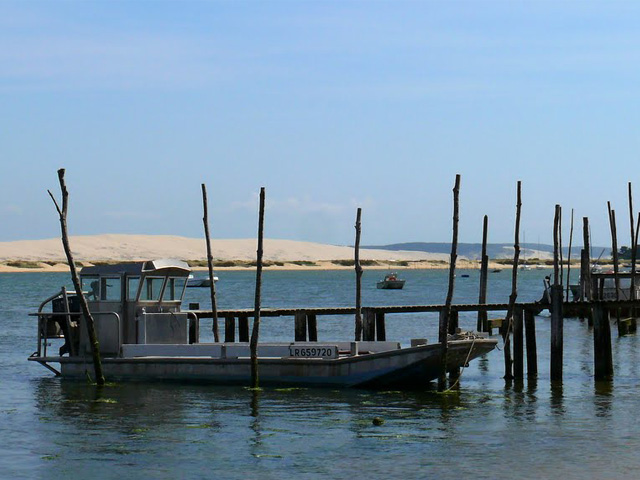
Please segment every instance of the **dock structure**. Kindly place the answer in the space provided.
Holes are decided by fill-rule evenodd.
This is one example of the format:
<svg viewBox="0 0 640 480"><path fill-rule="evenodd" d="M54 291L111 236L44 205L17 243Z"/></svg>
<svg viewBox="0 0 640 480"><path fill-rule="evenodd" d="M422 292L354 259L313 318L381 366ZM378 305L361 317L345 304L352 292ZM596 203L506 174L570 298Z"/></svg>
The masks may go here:
<svg viewBox="0 0 640 480"><path fill-rule="evenodd" d="M561 322L569 316L592 319L594 344L594 375L596 380L610 379L614 375L611 348L611 320L611 313L623 309L631 311L640 307L640 300L601 300L563 302ZM535 379L538 374L536 327L536 317L541 311L553 309L553 305L537 302L518 302L513 305L513 323L510 335L510 341L506 344L512 351L512 365L505 365L505 378L521 382L524 378ZM386 314L435 313L433 321L438 322L441 315L450 308L452 317L458 318L460 312L487 314L491 312L505 312L510 308L509 303L495 303L481 304L453 304L448 307L444 304L420 305L368 306L362 307L363 322L362 341L387 341ZM292 317L296 341L317 342L320 318L330 316L353 316L356 312L356 307L335 307L295 308L265 308L260 310L261 319L281 317ZM217 312L218 317L224 320L226 341L248 342L250 321L255 313L254 309L222 309ZM199 320L213 318L213 312L209 310L191 310ZM549 366L550 372L558 372L558 366L552 363ZM552 358L552 362L559 361L555 358L564 358L561 354ZM561 343L555 348L563 349ZM557 377L551 379L557 381Z"/></svg>

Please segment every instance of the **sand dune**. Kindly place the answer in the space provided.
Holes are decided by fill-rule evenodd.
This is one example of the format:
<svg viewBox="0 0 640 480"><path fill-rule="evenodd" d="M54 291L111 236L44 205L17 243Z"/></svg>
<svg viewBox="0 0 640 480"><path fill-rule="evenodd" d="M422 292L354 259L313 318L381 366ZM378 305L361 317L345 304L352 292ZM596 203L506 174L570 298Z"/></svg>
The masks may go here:
<svg viewBox="0 0 640 480"><path fill-rule="evenodd" d="M189 260L206 259L206 247L203 239L164 235L141 235L106 234L87 236L71 236L70 241L75 260L87 262L98 261L143 260L167 257ZM352 247L328 245L317 243L287 240L264 239L264 260L282 262L301 260L306 261L340 260L353 259L354 251ZM39 262L62 262L66 260L60 238L53 239L0 242L0 262L20 260ZM212 239L213 258L217 260L255 260L257 244L256 239ZM448 260L448 255L421 252L376 250L362 249L359 257L364 260Z"/></svg>

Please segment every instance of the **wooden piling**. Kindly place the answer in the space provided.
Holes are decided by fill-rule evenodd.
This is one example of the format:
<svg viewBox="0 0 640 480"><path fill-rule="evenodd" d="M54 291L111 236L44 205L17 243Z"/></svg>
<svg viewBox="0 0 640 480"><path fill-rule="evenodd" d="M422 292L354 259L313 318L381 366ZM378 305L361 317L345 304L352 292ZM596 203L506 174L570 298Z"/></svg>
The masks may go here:
<svg viewBox="0 0 640 480"><path fill-rule="evenodd" d="M441 349L440 374L438 380L438 391L443 392L446 387L446 373L448 346L448 334L452 300L453 296L455 280L455 272L457 257L458 224L459 220L459 203L460 175L457 173L453 193L454 198L453 219L453 235L451 249L449 272L448 291L445 304L444 314L441 314L439 325L439 341Z"/></svg>
<svg viewBox="0 0 640 480"><path fill-rule="evenodd" d="M554 227L554 283L551 287L551 342L550 377L551 381L558 381L562 380L563 372L563 287L561 281L559 260L561 248L560 237L561 206L557 204L555 208Z"/></svg>
<svg viewBox="0 0 640 480"><path fill-rule="evenodd" d="M225 316L225 342L235 342L235 318L233 315Z"/></svg>
<svg viewBox="0 0 640 480"><path fill-rule="evenodd" d="M537 360L537 343L536 339L535 316L531 310L524 310L524 322L526 341L527 369L527 378L537 378L538 369Z"/></svg>
<svg viewBox="0 0 640 480"><path fill-rule="evenodd" d="M239 342L250 342L249 331L249 320L247 315L240 315L238 318L238 338Z"/></svg>
<svg viewBox="0 0 640 480"><path fill-rule="evenodd" d="M315 314L307 314L308 339L308 341L313 342L318 342L317 325L317 320Z"/></svg>
<svg viewBox="0 0 640 480"><path fill-rule="evenodd" d="M307 342L307 321L306 312L302 311L296 311L294 319L295 331L295 338L294 336L296 342Z"/></svg>
<svg viewBox="0 0 640 480"><path fill-rule="evenodd" d="M515 304L517 297L517 279L520 251L519 236L522 201L521 200L521 181L517 181L517 196L516 211L514 241L514 254L512 272L512 286L507 313L505 317L505 324L502 329L503 339L504 343L503 348L505 371L504 380L511 380L513 377L510 338L510 332L512 328L512 320Z"/></svg>
<svg viewBox="0 0 640 480"><path fill-rule="evenodd" d="M566 290L566 301L570 301L571 298L570 293L570 282L571 260L571 255L572 245L574 226L574 209L571 210L570 229L569 243L568 250L567 267Z"/></svg>
<svg viewBox="0 0 640 480"><path fill-rule="evenodd" d="M612 251L614 275L615 293L615 300L619 302L620 296L619 265L616 222L615 211L611 207L610 202L607 202L608 208L612 242ZM615 310L616 314L616 321L619 336L623 336L627 333L623 324L621 321L621 315L620 308L617 306Z"/></svg>
<svg viewBox="0 0 640 480"><path fill-rule="evenodd" d="M256 281L254 311L254 319L252 333L250 341L251 363L252 388L258 388L259 384L259 378L257 352L257 347L259 339L260 314L261 300L261 286L262 270L264 223L265 195L265 189L263 186L260 191L259 221L258 232L257 260L256 265Z"/></svg>
<svg viewBox="0 0 640 480"><path fill-rule="evenodd" d="M522 380L524 377L524 357L523 312L521 308L514 309L513 322L513 374L515 380Z"/></svg>
<svg viewBox="0 0 640 480"><path fill-rule="evenodd" d="M614 376L611 343L611 336L609 314L609 310L600 303L595 303L592 308L594 348L594 375L596 380L605 380L610 379Z"/></svg>
<svg viewBox="0 0 640 480"><path fill-rule="evenodd" d="M581 273L581 281L583 285L583 300L591 301L594 295L591 277L591 255L589 229L589 222L588 217L583 217L583 244L585 260L584 263L584 269Z"/></svg>
<svg viewBox="0 0 640 480"><path fill-rule="evenodd" d="M635 271L637 256L637 236L634 230L634 214L633 209L632 186L631 181L628 184L628 201L629 205L630 227L630 235L631 243L630 241L631 253L631 267L630 290L630 294L629 299L633 301L636 299L635 284ZM635 308L631 311L635 318Z"/></svg>
<svg viewBox="0 0 640 480"><path fill-rule="evenodd" d="M357 208L357 215L355 227L356 232L355 247L355 259L356 285L356 297L355 301L356 305L355 322L355 340L360 342L362 335L362 330L363 326L362 324L361 301L361 279L363 270L360 263L359 254L359 250L361 230L361 208Z"/></svg>
<svg viewBox="0 0 640 480"><path fill-rule="evenodd" d="M105 383L105 378L103 372L101 360L99 344L94 320L88 306L86 298L82 293L81 285L71 249L68 234L67 223L68 201L69 196L64 176L65 174L65 169L59 169L57 172L62 195L62 206L61 208L52 193L48 191L58 213L61 227L61 234L63 246L67 259L74 287L79 300L91 347L92 357L97 386L103 386Z"/></svg>
<svg viewBox="0 0 640 480"><path fill-rule="evenodd" d="M215 343L219 342L217 307L216 293L213 269L213 260L212 253L209 230L207 193L205 183L201 184L203 203L203 220L206 243L207 255L207 260L210 283L210 294L213 317L212 329Z"/></svg>
<svg viewBox="0 0 640 480"><path fill-rule="evenodd" d="M376 312L375 316L376 330L376 341L386 341L385 312Z"/></svg>
<svg viewBox="0 0 640 480"><path fill-rule="evenodd" d="M483 222L483 237L482 244L481 261L479 293L479 304L485 304L487 295L488 273L488 259L487 250L488 228L488 216L485 214ZM488 315L486 311L480 310L479 309L477 319L477 331L482 332L488 332Z"/></svg>

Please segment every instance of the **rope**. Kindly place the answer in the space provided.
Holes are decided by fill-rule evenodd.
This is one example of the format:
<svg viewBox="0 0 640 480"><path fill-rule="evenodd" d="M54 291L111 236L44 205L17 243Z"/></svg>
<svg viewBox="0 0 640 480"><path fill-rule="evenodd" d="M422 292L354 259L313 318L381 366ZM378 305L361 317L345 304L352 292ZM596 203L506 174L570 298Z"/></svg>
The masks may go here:
<svg viewBox="0 0 640 480"><path fill-rule="evenodd" d="M459 382L466 367L469 363L470 356L472 352L477 337L475 336L474 335L473 340L466 358L462 368L459 375L455 382L447 389L443 391L443 393L447 393L451 391Z"/></svg>

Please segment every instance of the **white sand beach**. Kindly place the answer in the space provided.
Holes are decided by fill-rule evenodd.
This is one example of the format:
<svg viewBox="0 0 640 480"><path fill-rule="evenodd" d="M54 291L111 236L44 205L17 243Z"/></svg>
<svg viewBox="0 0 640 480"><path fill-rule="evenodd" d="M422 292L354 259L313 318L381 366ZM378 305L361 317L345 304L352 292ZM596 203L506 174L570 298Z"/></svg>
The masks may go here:
<svg viewBox="0 0 640 480"><path fill-rule="evenodd" d="M75 260L82 263L145 260L156 258L176 258L184 260L206 260L206 248L204 239L164 235L147 235L106 234L86 236L71 236L70 241ZM352 260L354 256L354 247L329 245L311 242L271 239L264 239L264 261L288 264L269 268L305 268L305 265L294 265L287 262L301 261L314 262L314 268L341 268L331 262L335 260ZM6 265L7 263L20 261L41 263L39 270L66 270L66 259L60 238L49 239L0 242L0 271L18 271L26 269ZM255 261L257 245L256 239L212 239L213 258L217 261ZM437 263L440 268L448 259L448 255L422 252L361 249L360 254L361 260L374 260L382 263L399 261L422 262L428 261ZM36 271L28 267L27 271ZM430 268L426 264L422 268Z"/></svg>

